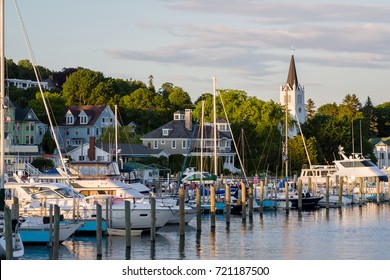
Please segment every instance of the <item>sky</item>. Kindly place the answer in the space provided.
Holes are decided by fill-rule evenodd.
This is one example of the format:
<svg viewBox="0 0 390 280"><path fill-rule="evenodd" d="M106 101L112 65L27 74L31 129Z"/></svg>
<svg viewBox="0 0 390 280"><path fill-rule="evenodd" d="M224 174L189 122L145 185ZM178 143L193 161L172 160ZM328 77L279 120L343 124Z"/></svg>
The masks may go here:
<svg viewBox="0 0 390 280"><path fill-rule="evenodd" d="M390 74L390 2L386 0L293 0L141 0L113 0L109 1L93 0L18 0L17 4L27 33L36 63L54 71L60 71L64 68L82 67L101 72L107 77L138 80L148 83L148 77L152 74L154 86L158 89L164 82L170 82L188 92L193 102L204 93L212 93L212 76L216 77L218 89L244 90L248 95L262 100L279 102L279 87L286 83L291 55L294 54L299 83L304 86L306 102L310 97L317 107L329 103L341 103L346 94L356 94L362 104L370 97L374 105L390 101L390 91L388 85ZM22 59L30 59L18 18L14 0L5 0L5 55L16 62Z"/></svg>

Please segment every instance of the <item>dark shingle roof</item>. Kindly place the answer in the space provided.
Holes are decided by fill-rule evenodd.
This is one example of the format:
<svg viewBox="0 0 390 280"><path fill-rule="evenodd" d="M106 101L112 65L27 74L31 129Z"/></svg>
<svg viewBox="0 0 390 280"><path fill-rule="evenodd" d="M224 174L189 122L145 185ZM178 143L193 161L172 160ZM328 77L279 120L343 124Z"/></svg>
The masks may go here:
<svg viewBox="0 0 390 280"><path fill-rule="evenodd" d="M120 143L122 144L118 144L118 149L122 150L119 154L124 155L143 156L159 154L164 150L158 149L151 149L141 144L124 144ZM110 150L114 149L114 145L113 144L103 143L97 143L96 146L102 148L105 152L110 153Z"/></svg>
<svg viewBox="0 0 390 280"><path fill-rule="evenodd" d="M69 111L71 111L71 112L75 118L75 122L74 122L73 126L81 126L79 117L78 119L79 114L83 111L86 113L89 118L89 120L87 124L82 124L85 125L94 125L98 119L101 114L107 106L108 105L81 105L79 106L68 106L65 111L65 113ZM64 116L61 125L65 125L70 126L66 124L66 116Z"/></svg>

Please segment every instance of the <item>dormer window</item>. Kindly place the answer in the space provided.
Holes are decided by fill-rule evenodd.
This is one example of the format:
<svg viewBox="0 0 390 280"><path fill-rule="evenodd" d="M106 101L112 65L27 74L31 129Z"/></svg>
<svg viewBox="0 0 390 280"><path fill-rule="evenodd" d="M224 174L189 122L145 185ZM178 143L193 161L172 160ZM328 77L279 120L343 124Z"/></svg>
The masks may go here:
<svg viewBox="0 0 390 280"><path fill-rule="evenodd" d="M87 124L88 120L87 121L87 116L83 115L81 116L80 117L80 124Z"/></svg>
<svg viewBox="0 0 390 280"><path fill-rule="evenodd" d="M73 125L74 123L74 116L71 114L67 114L66 119L66 124L69 125Z"/></svg>
<svg viewBox="0 0 390 280"><path fill-rule="evenodd" d="M84 112L86 111L82 111L79 115L80 124L87 124L88 122L88 117L86 113Z"/></svg>
<svg viewBox="0 0 390 280"><path fill-rule="evenodd" d="M162 135L164 136L168 136L169 134L169 129L162 129Z"/></svg>

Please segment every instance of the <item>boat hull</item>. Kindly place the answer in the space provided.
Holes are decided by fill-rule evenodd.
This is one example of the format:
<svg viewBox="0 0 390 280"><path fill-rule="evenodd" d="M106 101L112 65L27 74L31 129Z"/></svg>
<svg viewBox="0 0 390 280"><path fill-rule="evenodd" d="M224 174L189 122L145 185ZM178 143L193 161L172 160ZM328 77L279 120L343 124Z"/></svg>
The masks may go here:
<svg viewBox="0 0 390 280"><path fill-rule="evenodd" d="M22 222L19 228L19 233L24 244L25 243L47 244L54 240L50 238L51 230L54 232L54 225L52 225L52 229L50 230L50 224L42 222L42 217L27 217L26 221ZM61 243L67 239L74 234L76 230L80 228L83 223L78 221L74 222L64 222L60 222L59 235L59 242Z"/></svg>

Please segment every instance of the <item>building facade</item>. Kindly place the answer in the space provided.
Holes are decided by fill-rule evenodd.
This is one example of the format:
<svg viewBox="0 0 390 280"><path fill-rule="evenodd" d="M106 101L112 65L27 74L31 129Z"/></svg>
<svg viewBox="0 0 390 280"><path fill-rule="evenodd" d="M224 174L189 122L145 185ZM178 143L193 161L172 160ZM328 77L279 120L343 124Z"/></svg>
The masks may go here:
<svg viewBox="0 0 390 280"><path fill-rule="evenodd" d="M68 106L65 111L64 118L58 127L57 132L57 138L61 147L77 147L89 143L91 137L94 137L97 141L105 128L115 126L115 116L109 105L100 105L96 106L90 105L83 105L81 106Z"/></svg>
<svg viewBox="0 0 390 280"><path fill-rule="evenodd" d="M212 158L214 155L214 134L213 123L206 123L203 127L203 134L201 127L193 125L191 108L184 111L180 110L173 113L173 120L163 125L155 130L148 133L141 138L143 145L152 149L160 149L165 150L170 154L180 154L184 156L195 156L200 157L201 155L206 158ZM215 137L216 141L216 149L217 157L223 162L223 169L227 169L237 174L240 170L234 167L236 153L232 147L232 138L229 129L229 125L224 119L219 119L216 123L217 128Z"/></svg>
<svg viewBox="0 0 390 280"><path fill-rule="evenodd" d="M371 138L370 141L374 146L374 153L377 159L377 166L381 169L389 170L390 172L390 135L389 137L379 138Z"/></svg>

